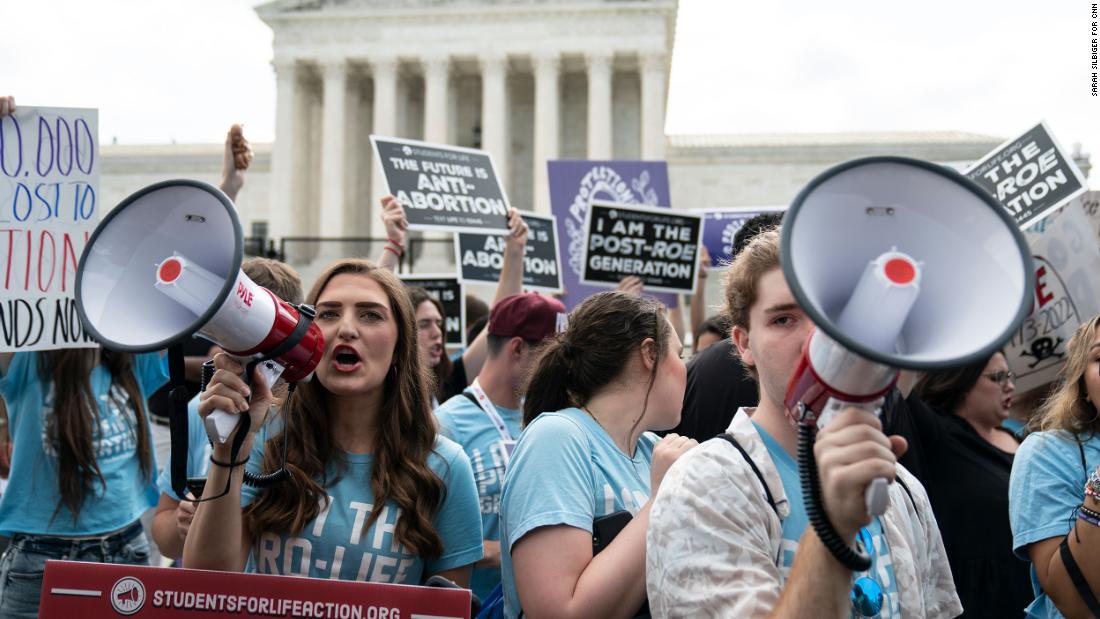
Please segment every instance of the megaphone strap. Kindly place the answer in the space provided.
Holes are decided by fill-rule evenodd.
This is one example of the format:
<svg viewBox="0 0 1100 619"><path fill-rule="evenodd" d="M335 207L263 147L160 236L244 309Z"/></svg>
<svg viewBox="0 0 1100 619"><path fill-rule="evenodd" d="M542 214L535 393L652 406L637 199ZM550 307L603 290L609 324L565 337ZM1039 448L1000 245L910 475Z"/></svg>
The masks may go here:
<svg viewBox="0 0 1100 619"><path fill-rule="evenodd" d="M299 312L299 319L293 330L288 337L273 348L255 360L259 362L276 359L290 351L298 344L307 333L315 315L313 308L308 305L302 304L300 305L291 305Z"/></svg>

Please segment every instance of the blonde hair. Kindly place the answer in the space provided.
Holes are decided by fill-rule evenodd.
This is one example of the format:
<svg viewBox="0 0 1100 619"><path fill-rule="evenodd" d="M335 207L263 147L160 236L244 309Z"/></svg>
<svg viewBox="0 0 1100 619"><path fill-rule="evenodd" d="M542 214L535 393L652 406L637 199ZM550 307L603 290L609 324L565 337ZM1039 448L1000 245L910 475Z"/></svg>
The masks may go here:
<svg viewBox="0 0 1100 619"><path fill-rule="evenodd" d="M1089 401L1085 383L1085 375L1090 364L1090 348L1100 327L1100 314L1080 325L1066 347L1066 360L1059 373L1059 386L1043 404L1038 413L1029 423L1029 429L1046 431L1053 430L1062 430L1071 432L1079 437L1090 434L1100 434L1100 416L1095 405Z"/></svg>

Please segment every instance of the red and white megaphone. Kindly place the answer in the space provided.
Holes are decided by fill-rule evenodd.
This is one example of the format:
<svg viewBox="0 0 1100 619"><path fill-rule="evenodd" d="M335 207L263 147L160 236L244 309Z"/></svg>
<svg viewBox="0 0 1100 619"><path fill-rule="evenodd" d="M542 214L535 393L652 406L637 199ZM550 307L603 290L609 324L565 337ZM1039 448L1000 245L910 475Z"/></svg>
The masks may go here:
<svg viewBox="0 0 1100 619"><path fill-rule="evenodd" d="M268 358L260 367L271 385L279 378L291 383L307 379L322 359L324 345L321 331L312 321L312 308L290 305L256 284L240 270L243 253L243 236L234 206L222 192L205 183L189 180L172 180L151 185L126 198L101 221L87 243L78 266L75 295L78 313L87 330L108 348L134 352L157 351L194 334L203 336L233 355L244 358ZM217 410L206 418L206 429L212 440L224 443L239 418Z"/></svg>
<svg viewBox="0 0 1100 619"><path fill-rule="evenodd" d="M1025 239L1005 210L979 186L948 168L918 160L896 157L873 157L848 162L825 171L800 192L788 210L782 226L781 261L786 281L795 299L817 327L804 347L803 357L789 384L785 403L790 419L800 430L799 460L803 475L817 476L812 454L813 433L847 405L878 412L884 396L896 382L898 369L931 370L955 367L989 357L1011 337L1029 311L1034 269ZM808 507L808 515L821 539L841 562L860 571L871 559L850 550L834 533L830 542L820 526L830 527L822 512ZM869 514L881 516L889 503L887 480L875 480L865 494Z"/></svg>

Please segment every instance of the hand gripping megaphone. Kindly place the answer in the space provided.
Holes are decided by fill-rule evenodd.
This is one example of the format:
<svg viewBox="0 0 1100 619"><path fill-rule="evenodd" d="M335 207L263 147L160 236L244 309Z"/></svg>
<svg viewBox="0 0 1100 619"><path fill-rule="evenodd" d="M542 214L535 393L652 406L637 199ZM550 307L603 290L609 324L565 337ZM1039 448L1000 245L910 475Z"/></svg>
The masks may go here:
<svg viewBox="0 0 1100 619"><path fill-rule="evenodd" d="M781 236L781 261L786 281L795 299L817 327L807 340L799 366L790 380L785 401L787 415L800 432L799 461L808 516L820 539L843 564L858 572L870 568L870 557L843 542L824 514L812 448L815 433L843 408L854 405L878 413L885 394L895 385L899 368L934 370L958 366L991 356L1019 326L1029 310L1033 280L1032 260L1023 236L1005 210L979 186L950 169L922 161L898 157L872 157L839 164L816 177L797 196L785 216ZM889 503L887 482L880 479L869 485L865 499L869 515L882 515Z"/></svg>
<svg viewBox="0 0 1100 619"><path fill-rule="evenodd" d="M266 361L259 366L272 386L279 377L291 384L308 378L322 359L324 345L321 331L312 321L312 308L288 304L255 283L240 270L243 253L243 233L232 202L218 189L195 180L172 180L151 185L126 198L103 218L88 241L78 265L75 293L77 310L85 327L103 346L133 353L160 350L195 333L206 338L236 357ZM206 428L211 440L224 443L240 418L217 410L206 418Z"/></svg>

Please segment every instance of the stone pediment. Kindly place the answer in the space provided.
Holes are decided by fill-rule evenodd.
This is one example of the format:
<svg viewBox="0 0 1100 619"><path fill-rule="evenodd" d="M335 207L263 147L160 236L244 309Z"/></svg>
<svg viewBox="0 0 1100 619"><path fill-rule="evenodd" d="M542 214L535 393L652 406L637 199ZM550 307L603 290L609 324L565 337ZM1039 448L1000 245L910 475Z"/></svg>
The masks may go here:
<svg viewBox="0 0 1100 619"><path fill-rule="evenodd" d="M478 8L527 7L554 8L555 6L570 5L574 8L578 6L589 5L593 6L667 4L667 0L570 0L566 4L554 0L274 0L258 6L254 9L262 16L314 13L322 13L328 11L346 12L360 10L371 12L382 10L407 10L439 8Z"/></svg>

